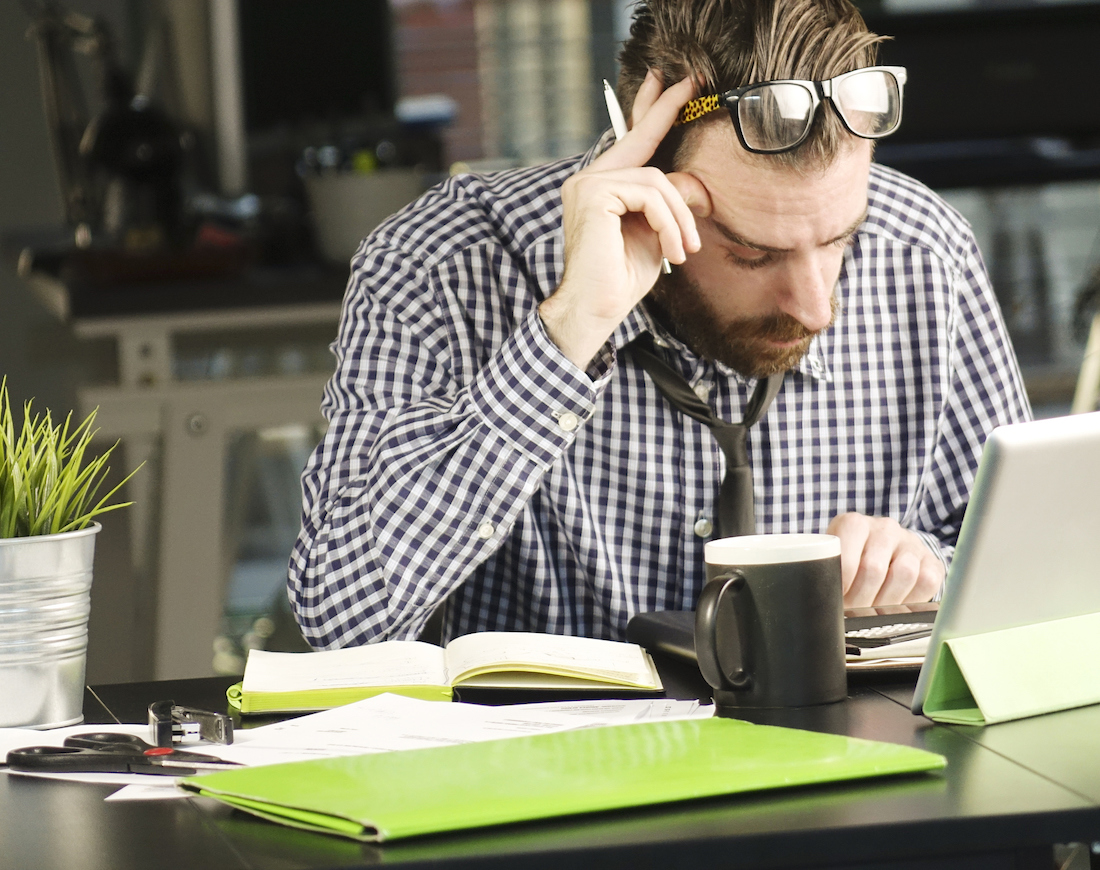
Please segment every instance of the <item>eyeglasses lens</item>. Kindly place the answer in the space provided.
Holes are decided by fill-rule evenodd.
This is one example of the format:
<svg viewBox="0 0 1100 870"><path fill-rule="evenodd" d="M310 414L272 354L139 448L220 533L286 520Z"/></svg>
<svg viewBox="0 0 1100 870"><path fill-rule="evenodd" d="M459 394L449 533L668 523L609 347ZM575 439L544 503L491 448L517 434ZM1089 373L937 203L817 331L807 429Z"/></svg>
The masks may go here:
<svg viewBox="0 0 1100 870"><path fill-rule="evenodd" d="M834 104L853 133L857 135L874 138L885 135L893 131L899 123L901 102L899 84L892 74L879 70L868 70L843 78L837 85L834 92Z"/></svg>
<svg viewBox="0 0 1100 870"><path fill-rule="evenodd" d="M813 95L807 88L799 84L781 83L769 83L749 90L742 94L735 107L745 143L751 150L772 151L786 148L797 142L804 134L812 121L813 105Z"/></svg>

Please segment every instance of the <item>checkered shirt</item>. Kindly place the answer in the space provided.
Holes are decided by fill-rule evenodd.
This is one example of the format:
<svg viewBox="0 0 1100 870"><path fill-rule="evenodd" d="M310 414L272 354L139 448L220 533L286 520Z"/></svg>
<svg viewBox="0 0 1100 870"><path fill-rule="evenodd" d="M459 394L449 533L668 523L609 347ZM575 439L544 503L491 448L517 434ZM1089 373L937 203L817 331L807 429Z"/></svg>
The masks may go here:
<svg viewBox="0 0 1100 870"><path fill-rule="evenodd" d="M586 372L571 364L545 334L536 306L555 290L563 271L561 184L608 144L606 135L587 155L536 168L452 177L373 231L354 257L334 352L338 363L321 405L330 426L303 473L303 526L290 561L289 595L304 634L318 649L417 637L432 610L444 603L444 638L481 630L526 630L622 639L628 619L642 610L691 609L705 579L703 551L724 471L724 456L707 428L672 408L636 362L615 352L644 330L652 330L668 359L725 420L738 421L755 382L692 353L652 323L641 305L627 317ZM851 511L897 519L949 562L985 439L994 426L1030 418L1018 366L976 245L964 219L924 186L888 168L872 166L867 217L844 259L837 291L842 307L833 327L817 337L749 438L759 532L821 532L836 514Z"/></svg>

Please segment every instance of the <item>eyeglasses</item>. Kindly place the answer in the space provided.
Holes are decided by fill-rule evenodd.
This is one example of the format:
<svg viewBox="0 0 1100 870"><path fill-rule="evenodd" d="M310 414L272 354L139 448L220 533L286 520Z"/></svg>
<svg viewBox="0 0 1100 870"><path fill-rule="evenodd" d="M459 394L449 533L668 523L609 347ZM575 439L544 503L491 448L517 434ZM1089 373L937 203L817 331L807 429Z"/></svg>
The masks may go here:
<svg viewBox="0 0 1100 870"><path fill-rule="evenodd" d="M861 138L878 139L893 133L901 121L902 93L907 71L902 67L875 66L854 70L824 81L786 80L764 82L694 99L685 104L677 120L677 124L685 124L725 107L729 110L739 141L746 150L758 153L779 153L794 149L808 137L819 104L827 99L848 131Z"/></svg>

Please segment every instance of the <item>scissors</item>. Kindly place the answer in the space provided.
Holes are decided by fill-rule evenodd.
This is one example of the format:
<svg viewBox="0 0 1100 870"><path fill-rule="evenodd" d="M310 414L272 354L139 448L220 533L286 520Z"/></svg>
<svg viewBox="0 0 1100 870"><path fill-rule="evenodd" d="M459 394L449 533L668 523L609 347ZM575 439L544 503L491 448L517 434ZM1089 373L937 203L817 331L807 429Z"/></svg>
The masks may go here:
<svg viewBox="0 0 1100 870"><path fill-rule="evenodd" d="M154 746L134 735L112 732L98 732L74 735L65 739L62 746L36 746L12 750L7 754L7 766L14 770L41 772L94 772L139 773L178 776L192 775L201 771L218 770L239 766L236 762L224 761L213 756L165 747Z"/></svg>

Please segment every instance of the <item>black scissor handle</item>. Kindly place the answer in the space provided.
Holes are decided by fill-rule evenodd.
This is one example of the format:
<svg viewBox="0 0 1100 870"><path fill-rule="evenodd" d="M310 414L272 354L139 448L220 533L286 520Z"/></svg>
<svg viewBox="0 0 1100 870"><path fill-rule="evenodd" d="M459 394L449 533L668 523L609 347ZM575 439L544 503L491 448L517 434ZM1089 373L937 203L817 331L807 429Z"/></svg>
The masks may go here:
<svg viewBox="0 0 1100 870"><path fill-rule="evenodd" d="M34 746L9 751L7 755L7 765L14 770L43 771L80 771L97 772L107 771L116 772L126 770L126 758L120 758L119 754L72 746Z"/></svg>
<svg viewBox="0 0 1100 870"><path fill-rule="evenodd" d="M138 756L146 760L156 758L169 758L175 761L215 760L211 757L197 753L190 753L168 748L154 746L135 735L117 732L97 732L72 735L63 740L63 745L128 756Z"/></svg>
<svg viewBox="0 0 1100 870"><path fill-rule="evenodd" d="M75 747L84 749L137 754L142 754L147 750L155 747L135 735L116 732L95 732L93 733L83 733L69 736L62 742L65 747Z"/></svg>
<svg viewBox="0 0 1100 870"><path fill-rule="evenodd" d="M7 765L14 770L72 772L127 772L182 776L193 774L201 770L214 770L240 766L239 763L223 761L213 756L154 746L134 735L115 732L94 732L74 735L65 738L62 746L39 746L13 750L8 753Z"/></svg>

